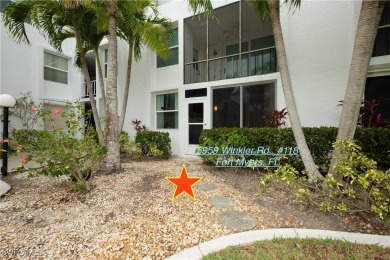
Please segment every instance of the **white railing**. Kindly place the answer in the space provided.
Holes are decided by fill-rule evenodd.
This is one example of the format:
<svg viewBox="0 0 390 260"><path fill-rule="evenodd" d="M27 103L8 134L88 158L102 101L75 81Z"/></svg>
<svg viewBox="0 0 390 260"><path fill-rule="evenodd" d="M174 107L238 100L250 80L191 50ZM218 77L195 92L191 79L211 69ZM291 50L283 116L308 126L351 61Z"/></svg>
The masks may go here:
<svg viewBox="0 0 390 260"><path fill-rule="evenodd" d="M89 98L89 94L86 82L85 81L82 85L83 90L82 91L82 98ZM96 97L96 80L92 80L94 81L91 81L94 96Z"/></svg>

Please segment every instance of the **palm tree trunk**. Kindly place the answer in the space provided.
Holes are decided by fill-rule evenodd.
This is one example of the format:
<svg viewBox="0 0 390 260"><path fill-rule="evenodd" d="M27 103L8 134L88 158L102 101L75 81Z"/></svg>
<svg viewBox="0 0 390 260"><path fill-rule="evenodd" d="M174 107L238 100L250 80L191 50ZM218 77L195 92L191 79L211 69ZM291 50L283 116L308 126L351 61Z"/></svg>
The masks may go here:
<svg viewBox="0 0 390 260"><path fill-rule="evenodd" d="M337 136L337 140L352 139L356 130L358 118L366 82L369 63L371 59L373 48L375 41L378 27L384 7L384 1L372 0L363 0L362 4L356 33L354 46L345 96L343 102L342 111ZM335 152L334 150L331 164L329 169L329 173L334 173L334 168L340 159L336 150ZM341 178L341 176L336 176L337 178Z"/></svg>
<svg viewBox="0 0 390 260"><path fill-rule="evenodd" d="M77 47L80 57L81 67L86 83L89 97L91 105L93 117L95 122L96 131L98 135L99 143L101 145L103 145L103 138L101 126L99 119L96 102L93 91L92 83L91 82L87 65L84 52L83 53L83 48L81 43L81 39L80 32L76 31L75 32Z"/></svg>
<svg viewBox="0 0 390 260"><path fill-rule="evenodd" d="M106 121L105 142L107 149L107 153L101 165L101 170L106 173L111 173L120 170L120 155L119 146L118 123L118 110L117 87L117 75L118 71L117 62L117 46L116 23L116 10L117 0L111 0L106 3L109 17L108 28L108 67L106 89Z"/></svg>
<svg viewBox="0 0 390 260"><path fill-rule="evenodd" d="M298 148L308 176L309 182L313 181L315 177L323 178L323 177L319 172L314 162L313 158L307 145L298 114L296 106L291 83L289 73L287 60L286 56L284 43L280 21L279 6L279 0L270 0L269 6L270 10L270 16L272 23L273 32L274 36L278 63L281 77L283 90L290 121L295 140L296 140Z"/></svg>
<svg viewBox="0 0 390 260"><path fill-rule="evenodd" d="M99 56L98 49L93 50L95 51L96 58L98 70L98 74L100 83L100 89L102 98L103 106L103 110L105 110L106 102L106 97L104 85L104 80L103 73L101 65L100 57Z"/></svg>
<svg viewBox="0 0 390 260"><path fill-rule="evenodd" d="M128 63L127 70L125 87L123 101L120 119L119 128L119 134L123 129L125 118L127 107L128 98L129 92L131 75L132 67L133 48L133 44L131 42L129 45L129 50Z"/></svg>

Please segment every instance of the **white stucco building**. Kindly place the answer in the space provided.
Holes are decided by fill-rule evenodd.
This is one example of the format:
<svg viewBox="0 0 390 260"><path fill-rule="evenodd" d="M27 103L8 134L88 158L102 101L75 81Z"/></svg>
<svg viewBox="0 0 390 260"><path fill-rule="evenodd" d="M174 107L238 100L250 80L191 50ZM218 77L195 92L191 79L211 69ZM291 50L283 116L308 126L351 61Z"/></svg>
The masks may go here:
<svg viewBox="0 0 390 260"><path fill-rule="evenodd" d="M170 41L171 57L164 61L144 47L141 60L133 65L130 91L124 130L134 135L130 120L139 118L149 129L170 132L173 153L179 155L194 154L201 129L217 127L265 127L264 117L276 109L281 110L285 105L270 22L262 24L248 1L231 1L212 1L218 21L207 21L201 17L193 17L186 2L180 1L163 2L159 7L162 16L170 17L176 27L176 32ZM300 9L292 13L283 5L281 11L281 21L294 93L302 126L338 126L341 110L337 103L344 98L361 1L313 1L303 0ZM88 107L83 77L79 70L73 66L74 42L69 41L64 44L62 54L56 51L32 28L27 31L32 45L16 44L10 39L6 30L2 24L1 31L0 92L18 96L23 92L32 91L35 101L58 106L63 105L64 100L74 101L81 98ZM384 116L390 117L390 9L387 5L380 25L366 87L366 97L384 97L381 107ZM119 107L121 107L127 62L128 48L124 42L119 41L118 56L118 72ZM89 53L88 58L92 80L97 80L94 53ZM107 45L105 40L100 47L101 60L105 62ZM102 116L101 95L97 89L96 98Z"/></svg>

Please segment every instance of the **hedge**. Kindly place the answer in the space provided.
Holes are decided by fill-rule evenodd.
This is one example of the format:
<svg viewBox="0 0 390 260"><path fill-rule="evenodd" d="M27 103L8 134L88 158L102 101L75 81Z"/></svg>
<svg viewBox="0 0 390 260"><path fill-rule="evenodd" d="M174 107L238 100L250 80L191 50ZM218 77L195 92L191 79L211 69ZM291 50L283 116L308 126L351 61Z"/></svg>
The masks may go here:
<svg viewBox="0 0 390 260"><path fill-rule="evenodd" d="M166 132L152 131L138 131L135 138L135 142L141 144L142 153L145 155L149 155L164 158L169 158L171 155L171 141L169 135L170 134Z"/></svg>
<svg viewBox="0 0 390 260"><path fill-rule="evenodd" d="M202 131L200 138L200 147L233 147L237 148L241 147L252 148L256 149L260 146L269 147L271 151L275 152L282 147L296 147L296 143L291 128L216 128L212 129L206 129ZM362 147L362 152L377 162L378 166L385 169L390 168L390 128L357 128L355 136L358 145ZM333 127L304 127L303 130L306 140L315 162L319 166L321 171L326 171L331 159L330 154L332 150L332 144L336 141L337 128ZM300 156L287 156L279 160L283 163L288 163L295 167L301 171L304 169ZM200 155L204 163L209 164L215 164L217 156L208 154L209 155ZM252 154L249 159L263 159L258 155L254 156Z"/></svg>

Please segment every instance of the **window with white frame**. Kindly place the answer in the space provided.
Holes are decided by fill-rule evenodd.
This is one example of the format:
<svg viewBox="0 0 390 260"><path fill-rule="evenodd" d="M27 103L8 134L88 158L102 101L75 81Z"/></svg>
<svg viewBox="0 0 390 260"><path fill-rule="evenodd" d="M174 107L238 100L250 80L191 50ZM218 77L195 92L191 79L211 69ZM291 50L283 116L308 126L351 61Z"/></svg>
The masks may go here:
<svg viewBox="0 0 390 260"><path fill-rule="evenodd" d="M66 84L68 83L68 59L50 53L44 52L44 80L51 81L59 83Z"/></svg>
<svg viewBox="0 0 390 260"><path fill-rule="evenodd" d="M162 58L158 56L157 57L157 68L165 67L178 64L179 49L178 32L178 28L175 28L172 34L169 42L170 56L167 58Z"/></svg>
<svg viewBox="0 0 390 260"><path fill-rule="evenodd" d="M156 95L156 107L157 129L177 129L178 127L178 93L168 93L170 94L166 94Z"/></svg>
<svg viewBox="0 0 390 260"><path fill-rule="evenodd" d="M108 49L105 49L104 52L104 77L107 78L107 69L108 53Z"/></svg>

